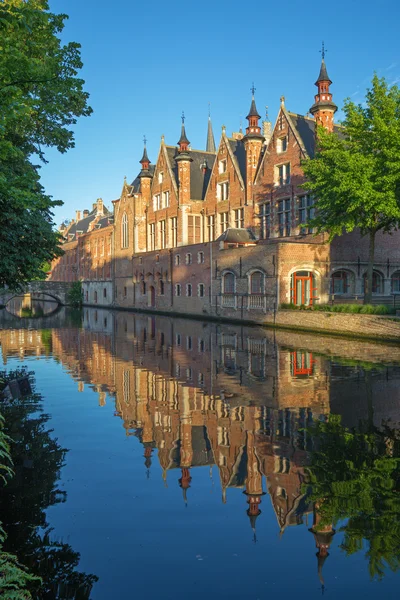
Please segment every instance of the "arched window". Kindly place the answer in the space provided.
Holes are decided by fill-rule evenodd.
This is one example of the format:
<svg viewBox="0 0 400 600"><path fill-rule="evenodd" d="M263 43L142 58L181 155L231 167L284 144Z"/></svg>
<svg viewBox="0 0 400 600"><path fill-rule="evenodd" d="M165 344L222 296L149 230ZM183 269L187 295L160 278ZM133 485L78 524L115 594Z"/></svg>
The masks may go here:
<svg viewBox="0 0 400 600"><path fill-rule="evenodd" d="M233 294L235 291L235 277L233 273L229 272L223 275L223 290L222 290L224 294Z"/></svg>
<svg viewBox="0 0 400 600"><path fill-rule="evenodd" d="M372 293L375 294L383 294L383 278L381 274L377 271L373 271L372 284ZM363 280L363 292L364 294L367 286L367 273L364 273Z"/></svg>
<svg viewBox="0 0 400 600"><path fill-rule="evenodd" d="M264 291L264 276L262 272L260 271L254 271L250 276L250 294L262 294Z"/></svg>
<svg viewBox="0 0 400 600"><path fill-rule="evenodd" d="M315 295L315 278L312 272L308 271L299 271L292 274L291 279L291 302L296 305L303 305L307 306L312 305Z"/></svg>
<svg viewBox="0 0 400 600"><path fill-rule="evenodd" d="M331 293L335 295L344 294L348 294L352 293L352 287L353 279L352 273L348 272L344 270L340 270L332 273L331 284Z"/></svg>
<svg viewBox="0 0 400 600"><path fill-rule="evenodd" d="M159 282L159 293L160 295L164 295L164 283L161 279Z"/></svg>
<svg viewBox="0 0 400 600"><path fill-rule="evenodd" d="M143 280L141 283L141 291L142 295L145 295L146 293L146 284Z"/></svg>
<svg viewBox="0 0 400 600"><path fill-rule="evenodd" d="M395 292L400 293L400 271L396 271L392 276L391 281L391 290L393 294Z"/></svg>
<svg viewBox="0 0 400 600"><path fill-rule="evenodd" d="M129 237L128 218L125 212L122 218L121 231L121 248L128 248L129 244Z"/></svg>

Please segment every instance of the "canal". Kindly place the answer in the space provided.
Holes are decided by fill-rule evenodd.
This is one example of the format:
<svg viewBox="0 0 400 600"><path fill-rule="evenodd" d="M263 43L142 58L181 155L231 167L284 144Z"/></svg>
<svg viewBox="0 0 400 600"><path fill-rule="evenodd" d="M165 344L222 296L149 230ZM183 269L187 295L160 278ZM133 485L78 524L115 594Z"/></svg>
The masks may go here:
<svg viewBox="0 0 400 600"><path fill-rule="evenodd" d="M29 373L33 395L21 395L2 407L13 440L16 477L1 491L0 518L8 536L5 547L44 579L38 598L110 600L124 598L259 599L289 597L315 599L326 593L328 598L398 598L400 554L400 347L225 324L92 309L76 313L63 309L54 311L47 305L23 307L15 304L0 313L1 370Z"/></svg>

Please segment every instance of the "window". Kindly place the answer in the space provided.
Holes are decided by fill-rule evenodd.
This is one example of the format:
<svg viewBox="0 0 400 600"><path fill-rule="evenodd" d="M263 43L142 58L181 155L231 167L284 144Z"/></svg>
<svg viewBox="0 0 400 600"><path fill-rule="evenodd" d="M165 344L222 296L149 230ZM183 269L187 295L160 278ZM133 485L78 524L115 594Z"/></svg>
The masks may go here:
<svg viewBox="0 0 400 600"><path fill-rule="evenodd" d="M185 259L186 265L188 265L192 264L192 255L191 253L187 253L186 256L186 261Z"/></svg>
<svg viewBox="0 0 400 600"><path fill-rule="evenodd" d="M204 252L198 252L197 256L197 260L198 264L203 264L204 262Z"/></svg>
<svg viewBox="0 0 400 600"><path fill-rule="evenodd" d="M187 297L191 297L192 295L192 286L191 284L187 284L186 287L186 295Z"/></svg>
<svg viewBox="0 0 400 600"><path fill-rule="evenodd" d="M121 244L121 248L128 248L129 244L129 237L128 218L125 212L122 218ZM97 256L97 240L95 243L95 256Z"/></svg>
<svg viewBox="0 0 400 600"><path fill-rule="evenodd" d="M176 247L177 245L177 217L173 217L170 219L171 229L171 247Z"/></svg>
<svg viewBox="0 0 400 600"><path fill-rule="evenodd" d="M392 293L396 292L400 292L400 271L396 271L392 276L391 279L391 289Z"/></svg>
<svg viewBox="0 0 400 600"><path fill-rule="evenodd" d="M217 198L219 201L223 201L228 199L229 195L229 182L224 182L217 185Z"/></svg>
<svg viewBox="0 0 400 600"><path fill-rule="evenodd" d="M198 283L198 296L202 298L204 297L204 284L200 283L199 285Z"/></svg>
<svg viewBox="0 0 400 600"><path fill-rule="evenodd" d="M107 296L107 288L103 288L103 297L106 298Z"/></svg>
<svg viewBox="0 0 400 600"><path fill-rule="evenodd" d="M160 240L160 248L163 249L165 248L166 242L166 224L165 220L161 220L159 224Z"/></svg>
<svg viewBox="0 0 400 600"><path fill-rule="evenodd" d="M308 195L299 197L299 223L301 227L302 232L307 233L313 233L313 228L302 225L309 222L314 216L313 199Z"/></svg>
<svg viewBox="0 0 400 600"><path fill-rule="evenodd" d="M163 191L163 206L166 208L168 208L170 204L170 193L169 191L165 191L164 193Z"/></svg>
<svg viewBox="0 0 400 600"><path fill-rule="evenodd" d="M158 175L158 183L160 183L160 185L163 181L163 172L159 172Z"/></svg>
<svg viewBox="0 0 400 600"><path fill-rule="evenodd" d="M372 293L375 294L382 294L383 292L383 280L382 276L379 272L375 271L373 271L372 286ZM363 277L362 290L364 294L367 287L367 273L365 273Z"/></svg>
<svg viewBox="0 0 400 600"><path fill-rule="evenodd" d="M94 293L94 301L96 305L98 300L98 295L96 290Z"/></svg>
<svg viewBox="0 0 400 600"><path fill-rule="evenodd" d="M161 196L160 194L156 194L153 198L153 210L156 211L160 209L161 207Z"/></svg>
<svg viewBox="0 0 400 600"><path fill-rule="evenodd" d="M228 212L223 212L225 213L220 213L219 218L220 216L220 232L221 234L225 232L229 225L228 220Z"/></svg>
<svg viewBox="0 0 400 600"><path fill-rule="evenodd" d="M287 136L283 136L285 137L278 138L277 143L277 152L280 153L284 152L287 150L287 146L288 142Z"/></svg>
<svg viewBox="0 0 400 600"><path fill-rule="evenodd" d="M179 346L181 345L181 334L176 334L176 345Z"/></svg>
<svg viewBox="0 0 400 600"><path fill-rule="evenodd" d="M201 242L201 216L188 215L188 244L193 244Z"/></svg>
<svg viewBox="0 0 400 600"><path fill-rule="evenodd" d="M267 240L270 236L271 226L271 207L270 202L263 204L259 206L260 214L259 212L260 219L260 237Z"/></svg>
<svg viewBox="0 0 400 600"><path fill-rule="evenodd" d="M175 295L178 297L182 296L181 295L181 286L180 284L176 284L175 287Z"/></svg>
<svg viewBox="0 0 400 600"><path fill-rule="evenodd" d="M282 200L278 202L278 213L279 233L280 237L289 236L291 232L291 221L290 217L291 207L291 203L290 199L285 199L287 200Z"/></svg>
<svg viewBox="0 0 400 600"><path fill-rule="evenodd" d="M263 273L259 271L254 271L250 276L250 293L253 294L262 294L264 291L264 275Z"/></svg>
<svg viewBox="0 0 400 600"><path fill-rule="evenodd" d="M244 208L239 208L234 211L235 224L235 228L244 228Z"/></svg>
<svg viewBox="0 0 400 600"><path fill-rule="evenodd" d="M348 281L348 273L342 269L341 271L337 271L332 274L331 287L331 293L336 295L339 294L344 294L348 293L349 284Z"/></svg>
<svg viewBox="0 0 400 600"><path fill-rule="evenodd" d="M198 340L198 351L202 353L206 352L205 351L205 344L204 339L200 338Z"/></svg>
<svg viewBox="0 0 400 600"><path fill-rule="evenodd" d="M223 275L223 284L222 286L223 290L222 290L224 294L233 294L235 291L235 277L233 273L228 272Z"/></svg>
<svg viewBox="0 0 400 600"><path fill-rule="evenodd" d="M214 215L211 215L207 217L207 223L208 237L208 241L213 241L215 237L215 219Z"/></svg>
<svg viewBox="0 0 400 600"><path fill-rule="evenodd" d="M159 254L157 254L155 258L156 263L159 263Z"/></svg>
<svg viewBox="0 0 400 600"><path fill-rule="evenodd" d="M141 291L142 295L145 295L146 293L146 283L143 281L141 284Z"/></svg>
<svg viewBox="0 0 400 600"><path fill-rule="evenodd" d="M150 250L155 250L155 223L151 223L149 226L149 232Z"/></svg>
<svg viewBox="0 0 400 600"><path fill-rule="evenodd" d="M159 282L159 293L162 297L164 294L164 283L161 279Z"/></svg>
<svg viewBox="0 0 400 600"><path fill-rule="evenodd" d="M104 256L104 239L101 239L100 244L100 255L103 256ZM89 248L90 250L90 245Z"/></svg>
<svg viewBox="0 0 400 600"><path fill-rule="evenodd" d="M281 186L286 185L290 183L290 163L285 163L287 164L280 165L275 167L275 185L277 186Z"/></svg>
<svg viewBox="0 0 400 600"><path fill-rule="evenodd" d="M127 404L131 403L130 402L130 374L128 370L124 370L123 373L123 392L124 402Z"/></svg>
<svg viewBox="0 0 400 600"><path fill-rule="evenodd" d="M192 370L191 368L187 368L186 371L186 379L189 381L193 380L192 379Z"/></svg>
<svg viewBox="0 0 400 600"><path fill-rule="evenodd" d="M218 164L218 169L220 174L225 173L227 169L227 163L226 159L222 159L224 160L220 160Z"/></svg>
<svg viewBox="0 0 400 600"><path fill-rule="evenodd" d="M191 336L187 336L186 341L187 349L190 350L192 349L192 338Z"/></svg>
<svg viewBox="0 0 400 600"><path fill-rule="evenodd" d="M175 258L174 261L176 266L179 266L180 264L180 256L178 253L176 256L175 254Z"/></svg>
<svg viewBox="0 0 400 600"><path fill-rule="evenodd" d="M127 287L124 287L123 290L123 297L126 298L127 296Z"/></svg>

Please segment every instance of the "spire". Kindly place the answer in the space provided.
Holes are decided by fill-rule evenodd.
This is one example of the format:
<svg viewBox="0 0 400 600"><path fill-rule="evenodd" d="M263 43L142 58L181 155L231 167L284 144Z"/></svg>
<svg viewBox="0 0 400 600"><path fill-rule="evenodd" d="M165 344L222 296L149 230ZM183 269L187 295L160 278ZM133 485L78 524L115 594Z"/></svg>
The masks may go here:
<svg viewBox="0 0 400 600"><path fill-rule="evenodd" d="M255 100L255 95L254 97L255 91L254 82L251 89L252 95L252 99L251 103L250 110L246 118L249 122L248 126L246 129L246 137L255 137L262 138L261 129L258 122L261 117L258 112L256 107Z"/></svg>
<svg viewBox="0 0 400 600"><path fill-rule="evenodd" d="M216 148L215 143L213 132L211 120L210 109L210 104L209 106L208 125L207 138L206 151L215 153L216 152Z"/></svg>
<svg viewBox="0 0 400 600"><path fill-rule="evenodd" d="M186 152L188 151L188 147L190 143L186 135L185 127L184 123L185 119L184 111L182 113L181 120L182 118L181 134L180 138L178 142L179 148L179 152Z"/></svg>
<svg viewBox="0 0 400 600"><path fill-rule="evenodd" d="M150 162L150 160L148 156L146 146L147 140L145 136L143 138L144 144L144 148L142 157L140 161L139 161L142 166L142 169L139 175L139 177L152 177L152 176L149 170Z"/></svg>
<svg viewBox="0 0 400 600"><path fill-rule="evenodd" d="M330 85L332 82L329 78L325 62L325 55L326 51L324 45L324 41L322 41L322 48L320 51L322 58L320 72L317 80L315 84L317 87L319 82L329 82Z"/></svg>

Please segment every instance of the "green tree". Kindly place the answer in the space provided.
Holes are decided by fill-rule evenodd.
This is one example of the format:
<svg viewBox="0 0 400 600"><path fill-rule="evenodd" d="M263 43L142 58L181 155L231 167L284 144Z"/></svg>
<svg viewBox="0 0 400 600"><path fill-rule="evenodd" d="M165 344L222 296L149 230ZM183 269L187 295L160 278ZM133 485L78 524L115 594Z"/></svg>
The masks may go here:
<svg viewBox="0 0 400 600"><path fill-rule="evenodd" d="M400 218L400 90L396 85L390 87L384 78L379 78L375 75L372 81L372 87L367 91L365 103L357 105L347 99L344 105L344 115L343 128L337 133L329 133L322 126L318 130L318 137L315 158L304 161L303 169L308 181L305 186L316 198L316 217L309 222L319 232L328 232L331 240L338 235L358 229L363 235L369 236L369 255L364 303L370 303L372 295L372 282L376 235L379 230L388 233L397 228Z"/></svg>
<svg viewBox="0 0 400 600"><path fill-rule="evenodd" d="M88 95L83 89L84 81L76 76L82 66L79 44L71 42L63 46L59 37L63 29L66 16L50 13L47 0L3 0L0 4L0 257L0 286L8 286L14 289L27 281L44 277L42 265L62 253L59 247L60 236L54 229L52 209L61 203L48 196L40 182L39 166L33 162L45 163L45 147L54 147L63 153L74 146L72 127L79 116L88 116L92 112L87 103Z"/></svg>

